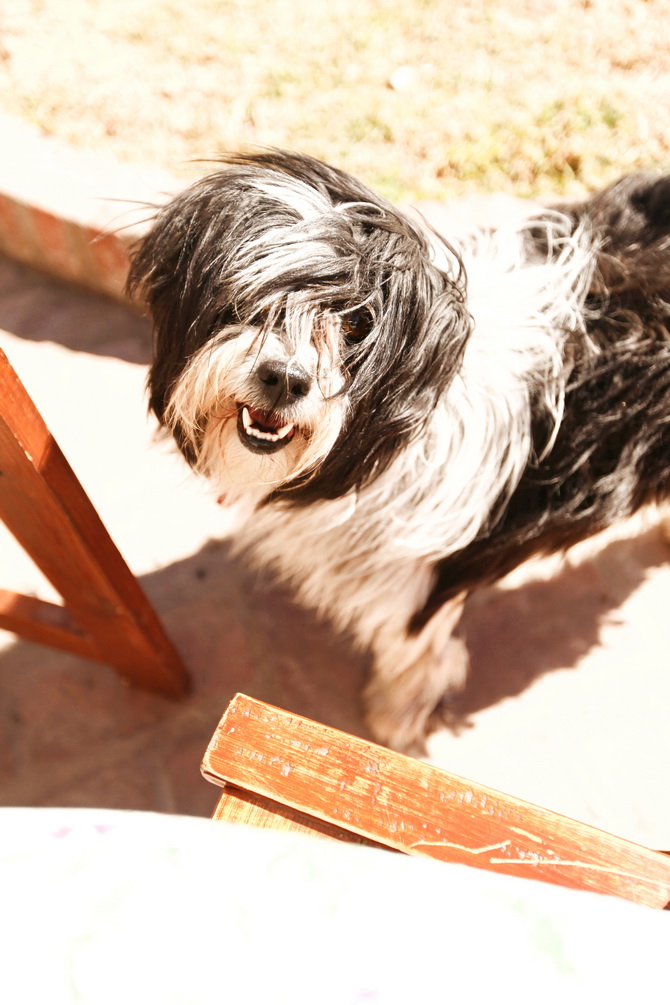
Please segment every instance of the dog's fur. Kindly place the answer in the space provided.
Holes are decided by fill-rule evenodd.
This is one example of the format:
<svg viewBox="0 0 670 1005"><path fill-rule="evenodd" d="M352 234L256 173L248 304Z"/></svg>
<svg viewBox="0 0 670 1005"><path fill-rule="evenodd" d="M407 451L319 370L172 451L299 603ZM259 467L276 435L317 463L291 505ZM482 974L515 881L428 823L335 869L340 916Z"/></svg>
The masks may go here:
<svg viewBox="0 0 670 1005"><path fill-rule="evenodd" d="M155 324L155 354L149 381L151 409L174 436L188 461L247 511L237 542L251 557L292 583L299 599L350 632L373 656L373 671L365 696L369 724L377 740L405 750L421 742L443 698L461 684L466 659L452 635L468 592L507 573L529 556L562 549L668 493L670 470L670 179L648 175L629 176L589 200L450 243L349 176L310 158L277 151L235 156L162 209L134 257L128 288L145 299Z"/></svg>

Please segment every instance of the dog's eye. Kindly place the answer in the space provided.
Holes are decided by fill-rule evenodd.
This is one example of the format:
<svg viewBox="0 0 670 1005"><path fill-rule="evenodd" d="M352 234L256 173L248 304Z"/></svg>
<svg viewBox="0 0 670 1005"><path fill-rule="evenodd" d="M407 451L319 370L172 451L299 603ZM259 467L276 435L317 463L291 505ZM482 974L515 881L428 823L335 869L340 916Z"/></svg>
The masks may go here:
<svg viewBox="0 0 670 1005"><path fill-rule="evenodd" d="M364 309L356 309L344 315L342 319L342 330L344 337L349 343L356 344L364 340L369 333L372 327L372 319L368 311Z"/></svg>

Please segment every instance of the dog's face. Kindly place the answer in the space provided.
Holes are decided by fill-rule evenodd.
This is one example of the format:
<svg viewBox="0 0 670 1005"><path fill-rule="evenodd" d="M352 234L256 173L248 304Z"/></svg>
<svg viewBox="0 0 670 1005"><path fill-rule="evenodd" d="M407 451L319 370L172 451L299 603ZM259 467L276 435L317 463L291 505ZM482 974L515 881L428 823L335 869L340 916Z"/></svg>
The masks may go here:
<svg viewBox="0 0 670 1005"><path fill-rule="evenodd" d="M281 491L296 502L340 495L378 475L402 445L418 434L457 370L471 329L457 255L352 178L312 159L277 152L231 159L224 169L194 185L161 211L134 259L129 283L131 291L141 290L154 317L155 354L149 380L151 408L174 435L188 460L225 490Z"/></svg>
<svg viewBox="0 0 670 1005"><path fill-rule="evenodd" d="M326 310L291 308L291 296L280 320L272 310L243 324L224 325L191 359L179 377L167 401L164 419L200 469L223 490L265 489L265 493L314 469L331 450L345 424L348 399L341 350L342 332L349 329L348 322Z"/></svg>

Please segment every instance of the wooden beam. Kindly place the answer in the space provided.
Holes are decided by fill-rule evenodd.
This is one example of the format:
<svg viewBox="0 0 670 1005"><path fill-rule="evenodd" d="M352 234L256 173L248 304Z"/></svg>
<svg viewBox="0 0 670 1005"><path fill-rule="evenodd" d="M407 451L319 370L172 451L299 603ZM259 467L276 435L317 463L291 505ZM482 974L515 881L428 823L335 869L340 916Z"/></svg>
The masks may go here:
<svg viewBox="0 0 670 1005"><path fill-rule="evenodd" d="M287 806L251 792L223 783L222 792L213 815L214 819L269 829L280 829L359 844L383 847L363 837Z"/></svg>
<svg viewBox="0 0 670 1005"><path fill-rule="evenodd" d="M202 766L203 776L217 784L229 784L397 851L473 866L508 875L541 880L558 885L610 894L660 909L670 904L670 860L661 854L424 763L239 694L228 707L207 750Z"/></svg>

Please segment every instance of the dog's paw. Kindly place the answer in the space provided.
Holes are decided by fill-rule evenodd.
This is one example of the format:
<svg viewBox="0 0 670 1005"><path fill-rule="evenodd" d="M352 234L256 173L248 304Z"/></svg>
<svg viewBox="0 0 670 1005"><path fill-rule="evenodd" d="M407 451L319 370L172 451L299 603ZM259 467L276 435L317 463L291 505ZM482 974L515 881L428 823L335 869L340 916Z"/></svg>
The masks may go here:
<svg viewBox="0 0 670 1005"><path fill-rule="evenodd" d="M375 742L403 754L420 759L427 755L426 740L427 733L426 728L427 717L422 717L419 721L399 716L392 710L369 709L366 716L366 720Z"/></svg>

